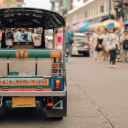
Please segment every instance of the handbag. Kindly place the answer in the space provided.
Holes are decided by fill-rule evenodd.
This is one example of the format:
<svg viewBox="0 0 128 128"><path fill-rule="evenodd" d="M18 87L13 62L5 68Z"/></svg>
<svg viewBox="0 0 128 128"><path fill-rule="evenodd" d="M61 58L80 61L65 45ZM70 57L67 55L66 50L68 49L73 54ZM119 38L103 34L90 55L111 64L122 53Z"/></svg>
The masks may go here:
<svg viewBox="0 0 128 128"><path fill-rule="evenodd" d="M109 41L107 48L108 50L112 50L116 49L116 47L115 43L111 43L111 45Z"/></svg>
<svg viewBox="0 0 128 128"><path fill-rule="evenodd" d="M128 50L128 40L125 40L123 43L123 48L124 50Z"/></svg>
<svg viewBox="0 0 128 128"><path fill-rule="evenodd" d="M102 44L98 44L98 48L101 49L103 48L103 45Z"/></svg>
<svg viewBox="0 0 128 128"><path fill-rule="evenodd" d="M74 40L72 39L70 39L69 43L72 44L74 43Z"/></svg>

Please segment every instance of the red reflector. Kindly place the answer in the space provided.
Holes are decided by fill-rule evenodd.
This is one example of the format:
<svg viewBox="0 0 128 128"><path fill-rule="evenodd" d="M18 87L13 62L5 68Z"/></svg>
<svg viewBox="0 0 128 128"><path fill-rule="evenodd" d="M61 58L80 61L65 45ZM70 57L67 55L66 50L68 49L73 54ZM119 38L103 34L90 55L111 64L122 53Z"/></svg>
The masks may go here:
<svg viewBox="0 0 128 128"><path fill-rule="evenodd" d="M58 64L57 63L53 63L53 68L57 68L58 66Z"/></svg>
<svg viewBox="0 0 128 128"><path fill-rule="evenodd" d="M61 84L60 80L56 80L55 83L55 88L56 90L60 90L60 86Z"/></svg>
<svg viewBox="0 0 128 128"><path fill-rule="evenodd" d="M47 107L53 107L54 106L53 101L53 97L48 97L47 100Z"/></svg>
<svg viewBox="0 0 128 128"><path fill-rule="evenodd" d="M53 73L57 73L59 71L57 69L53 69Z"/></svg>
<svg viewBox="0 0 128 128"><path fill-rule="evenodd" d="M49 103L48 102L47 107L53 107L53 103Z"/></svg>

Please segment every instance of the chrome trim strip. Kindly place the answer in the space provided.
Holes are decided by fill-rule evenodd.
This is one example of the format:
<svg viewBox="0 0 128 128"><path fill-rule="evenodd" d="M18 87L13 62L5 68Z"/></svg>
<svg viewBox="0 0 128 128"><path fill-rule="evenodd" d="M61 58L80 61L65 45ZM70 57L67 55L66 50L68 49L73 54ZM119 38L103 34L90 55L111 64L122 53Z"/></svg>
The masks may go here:
<svg viewBox="0 0 128 128"><path fill-rule="evenodd" d="M18 92L14 91L1 91L0 94L0 96L6 97L21 96L36 96L34 97L39 96L47 96L45 97L50 96L63 96L61 97L66 96L66 91L43 91L45 92L41 91L27 91L29 92L25 91L18 91L20 92L16 91Z"/></svg>

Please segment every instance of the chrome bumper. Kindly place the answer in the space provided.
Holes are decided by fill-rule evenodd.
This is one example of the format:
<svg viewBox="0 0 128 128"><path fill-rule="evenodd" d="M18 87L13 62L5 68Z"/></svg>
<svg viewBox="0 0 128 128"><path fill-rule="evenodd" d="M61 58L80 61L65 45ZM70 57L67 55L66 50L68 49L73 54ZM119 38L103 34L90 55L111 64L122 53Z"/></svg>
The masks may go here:
<svg viewBox="0 0 128 128"><path fill-rule="evenodd" d="M20 92L12 91L2 91L4 92L0 92L0 96L7 97L20 96L24 97L25 96L36 96L34 97L41 96L47 96L45 97L50 96L57 96L55 97L59 96L63 96L62 97L66 96L67 91L44 91L46 92L38 91L27 91L29 92L25 91L27 92L23 91L18 91Z"/></svg>

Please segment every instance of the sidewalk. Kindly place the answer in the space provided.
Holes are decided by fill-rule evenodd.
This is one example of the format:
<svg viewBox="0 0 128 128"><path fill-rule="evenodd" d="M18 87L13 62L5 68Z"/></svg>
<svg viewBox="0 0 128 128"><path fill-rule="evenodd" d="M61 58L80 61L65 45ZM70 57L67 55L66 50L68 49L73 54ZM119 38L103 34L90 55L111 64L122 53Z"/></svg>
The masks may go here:
<svg viewBox="0 0 128 128"><path fill-rule="evenodd" d="M81 90L80 86L69 78L68 79L68 116L64 119L65 123L64 122L65 126L60 128L64 128L96 128L112 128L112 127L104 116L99 112L97 107L91 102L85 93Z"/></svg>

